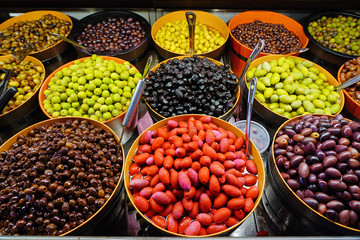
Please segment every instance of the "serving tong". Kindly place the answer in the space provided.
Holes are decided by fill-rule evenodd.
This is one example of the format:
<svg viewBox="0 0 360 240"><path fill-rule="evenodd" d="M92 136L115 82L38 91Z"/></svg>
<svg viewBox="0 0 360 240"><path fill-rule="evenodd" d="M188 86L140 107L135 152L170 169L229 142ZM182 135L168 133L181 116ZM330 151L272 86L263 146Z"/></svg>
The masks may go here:
<svg viewBox="0 0 360 240"><path fill-rule="evenodd" d="M350 79L335 87L335 91L340 91L345 88L349 87L354 84L358 82L359 80L360 82L360 75L358 75Z"/></svg>
<svg viewBox="0 0 360 240"><path fill-rule="evenodd" d="M191 11L187 11L185 14L188 23L189 31L189 51L190 55L193 55L195 50L195 44L194 40L195 36L195 31L196 15L195 13Z"/></svg>
<svg viewBox="0 0 360 240"><path fill-rule="evenodd" d="M33 43L28 43L23 49L16 51L12 52L11 55L16 59L21 62L25 59L28 54L35 51L36 49L35 45L31 44Z"/></svg>
<svg viewBox="0 0 360 240"><path fill-rule="evenodd" d="M16 87L11 87L7 89L8 84L11 77L13 73L11 70L5 69L0 69L0 73L5 73L5 77L4 78L1 82L0 85L0 114L1 114L3 110L8 103L11 99L17 92L18 91Z"/></svg>

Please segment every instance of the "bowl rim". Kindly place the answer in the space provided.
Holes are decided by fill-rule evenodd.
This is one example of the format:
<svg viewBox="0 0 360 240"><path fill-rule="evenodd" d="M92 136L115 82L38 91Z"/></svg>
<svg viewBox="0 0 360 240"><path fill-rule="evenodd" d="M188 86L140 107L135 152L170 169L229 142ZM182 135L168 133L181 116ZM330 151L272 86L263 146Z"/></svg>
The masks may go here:
<svg viewBox="0 0 360 240"><path fill-rule="evenodd" d="M79 33L84 30L83 25L87 24L87 22L97 18L99 18L98 22L109 17L105 14L113 15L118 14L117 18L124 17L120 14L124 14L130 16L139 20L146 33L144 37L138 45L127 50L123 51L115 51L109 55L103 55L107 52L99 52L95 54L106 56L120 56L136 50L149 41L151 32L151 27L149 22L143 17L137 13L125 10L103 10L105 11L96 12L84 17L75 23L71 32L69 36L70 39L76 42L76 37L80 35ZM85 54L91 55L92 53L85 50L75 45L74 44L74 48Z"/></svg>
<svg viewBox="0 0 360 240"><path fill-rule="evenodd" d="M131 146L124 162L124 183L127 196L134 207L141 216L148 222L158 229L165 232L170 235L181 237L190 237L194 238L203 237L210 237L220 235L232 230L240 226L244 221L250 217L257 207L261 200L264 191L265 185L265 171L263 161L260 152L250 138L250 151L255 151L251 154L254 158L255 155L259 157L260 166L257 165L258 171L257 175L258 179L257 186L259 186L259 194L254 203L254 207L244 218L240 220L234 225L220 232L204 235L199 235L193 236L182 234L170 232L169 230L161 228L155 224L152 220L143 214L137 207L134 202L134 197L131 192L129 184L130 180L129 169L127 166L128 164L130 168L131 163L133 163L132 156L130 156L131 153L136 154L135 151L137 150L141 136L148 130L155 129L165 126L168 120L179 120L185 119L187 120L191 117L198 119L203 116L208 116L210 115L194 114L185 114L171 117L164 119L155 123L142 132L136 139ZM210 116L211 117L211 121L218 125L225 125L227 130L232 131L238 137L240 136L245 137L245 134L239 129L230 123L218 118ZM137 146L135 150L136 144Z"/></svg>
<svg viewBox="0 0 360 240"><path fill-rule="evenodd" d="M35 64L40 66L42 68L43 72L43 74L39 81L41 81L39 86L33 94L25 101L19 105L9 111L4 113L5 112L0 113L0 119L4 116L11 113L12 112L19 108L24 104L30 99L34 97L36 94L40 92L40 89L43 84L45 80L46 72L46 70L42 62L38 59L32 56L28 55L29 56L26 56L24 60L28 60ZM0 55L0 61L6 59L13 58L12 55L8 54L6 55Z"/></svg>
<svg viewBox="0 0 360 240"><path fill-rule="evenodd" d="M269 161L271 161L273 165L274 163L276 173L277 173L280 178L282 183L286 186L287 190L291 192L291 193L298 201L301 204L308 207L312 212L316 214L320 217L323 218L331 223L335 224L341 227L343 227L349 230L355 231L360 233L360 229L357 229L343 225L328 218L324 215L321 214L309 206L301 199L299 197L289 186L281 175L281 174L275 160L274 150L273 152L275 141L276 139L279 131L291 122L296 121L307 115L304 115L300 115L293 118L289 119L282 124L281 125L277 130L275 133L273 138L271 142L271 155L269 155ZM326 116L331 119L333 119L336 117L332 115L320 114L308 114L308 115L317 116Z"/></svg>
<svg viewBox="0 0 360 240"><path fill-rule="evenodd" d="M66 236L77 230L85 225L92 220L97 217L98 213L102 211L109 202L114 201L114 197L117 191L121 188L124 177L124 172L125 154L123 146L119 141L121 141L117 135L110 127L103 123L95 120L81 117L64 117L62 118L54 118L45 120L34 124L20 131L14 135L1 145L0 146L1 151L9 149L10 145L15 142L19 135L23 135L28 133L28 132L36 127L43 126L47 126L53 123L58 122L65 122L70 119L75 120L81 120L79 121L86 120L91 124L101 128L107 132L110 132L113 136L118 144L119 144L122 151L123 162L122 165L122 169L120 173L119 181L117 183L115 188L106 202L89 218L81 224L72 229L65 233L58 236Z"/></svg>
<svg viewBox="0 0 360 240"><path fill-rule="evenodd" d="M302 48L304 48L308 45L309 41L309 39L305 34L304 28L303 27L299 22L294 19L289 17L286 15L279 13L271 11L257 10L252 10L248 11L242 12L236 15L230 20L228 24L229 34L231 38L231 40L233 40L242 47L243 47L249 51L253 51L253 49L243 44L238 40L236 39L232 33L232 30L235 28L231 29L230 30L230 25L232 22L234 18L234 17L244 15L242 14L247 14L252 13L255 15L262 21L260 18L262 13L270 14L270 13L275 15L287 18L289 21L297 25L297 26L302 28L304 34L305 40L304 44L303 42L302 44ZM281 55L292 56L299 53L293 53L289 52L291 53L283 54ZM276 55L274 54L263 52L261 51L260 53L266 56L269 55ZM299 36L294 33L296 36L300 38ZM299 40L301 43L300 39ZM275 54L278 55L280 54Z"/></svg>
<svg viewBox="0 0 360 240"><path fill-rule="evenodd" d="M347 92L344 88L343 91L346 98L348 98L351 102L355 103L358 107L360 107L360 103L358 103L358 102L354 100L354 98L349 95L348 90ZM339 85L340 84L341 84L340 74L344 67L346 62L342 65L341 65L337 73L337 77L336 79ZM360 56L355 58L354 58L347 61L348 63L348 61L353 60L359 58L360 58Z"/></svg>
<svg viewBox="0 0 360 240"><path fill-rule="evenodd" d="M31 20L39 20L43 15L50 14L54 15L53 14L62 16L61 18L57 16L56 17L66 21L70 22L70 31L63 36L68 37L71 32L74 25L74 24L71 18L67 15L59 11L49 10L35 10L37 11L32 11L26 12L17 16L12 17L8 19L0 24L0 31L1 31L8 28L9 27L5 28L2 27L6 24L12 24L9 26L11 26L15 25L13 24L19 22L25 22L23 21L25 20L20 20L24 17L25 15L25 17L34 15L34 18L32 19ZM64 41L59 39L56 43L44 49L28 53L32 55L44 52L58 45ZM30 19L26 20L24 21L26 21L30 20Z"/></svg>
<svg viewBox="0 0 360 240"><path fill-rule="evenodd" d="M39 104L42 111L48 118L52 119L63 118L62 116L55 118L50 115L44 108L43 100L45 99L44 91L49 88L48 87L48 83L50 82L51 78L55 76L56 73L66 67L68 67L74 64L74 62L79 60L83 62L85 59L92 58L92 56L89 56L81 58L65 63L56 69L48 76L47 77L42 84L39 92L38 99ZM122 64L125 62L129 62L120 58L111 56L106 56L98 55L96 56L101 57L105 60L113 60L118 63ZM126 111L124 111L124 112L108 120L101 122L104 123L108 123L116 119L119 119L123 117L126 113ZM135 68L139 72L137 68L132 64L130 63L130 66ZM84 118L87 119L92 119L90 118Z"/></svg>
<svg viewBox="0 0 360 240"><path fill-rule="evenodd" d="M338 82L333 75L329 73L326 69L315 63L307 59L296 56L280 55L270 54L272 55L262 56L254 60L250 65L246 73L250 71L252 67L256 67L257 66L265 61L268 61L267 58L271 58L276 57L276 58L287 57L295 58L299 59L303 61L308 61L312 62L313 66L319 68L320 72L325 72L338 84L333 86L336 86L340 84ZM266 108L267 110L281 118L285 121L291 119L277 113L272 110L259 101L255 95L254 100L255 101L256 101L262 106ZM345 103L345 99L344 94L342 89L339 93L340 95L340 110L336 113L334 115L341 113L341 112L344 107ZM248 83L246 79L246 74L245 77L245 85L248 90ZM305 115L303 115L298 115L294 117L303 116ZM253 65L257 64L256 65L256 66Z"/></svg>
<svg viewBox="0 0 360 240"><path fill-rule="evenodd" d="M328 11L326 12L317 12L313 14L311 14L303 20L303 28L306 35L311 42L321 49L336 56L349 59L355 58L360 56L360 54L358 55L352 55L335 51L323 45L316 40L314 38L310 33L308 30L308 25L309 25L311 21L317 20L324 16L327 17L331 17L341 15L356 17L358 19L360 19L360 15L359 15L355 13L344 11L336 11L332 12Z"/></svg>
<svg viewBox="0 0 360 240"><path fill-rule="evenodd" d="M166 64L169 61L175 59L181 60L182 59L188 57L196 56L200 58L206 58L214 63L219 66L224 65L226 65L214 59L205 56L199 55L180 55L182 56L177 56L170 58L166 59L163 61L154 66L145 77L145 79L148 79L149 73L152 72L156 71L162 64ZM239 89L235 92L235 102L233 106L224 114L220 116L216 117L219 118L225 118L229 113L233 111L238 104L240 100L241 96L241 87L240 84L237 88ZM146 97L144 97L144 102L145 100L146 105L150 110L152 112L160 119L167 119L165 118L167 117L163 116L152 108L146 99ZM229 68L231 74L236 74L231 70L233 69ZM237 81L240 81L238 77L236 75Z"/></svg>
<svg viewBox="0 0 360 240"><path fill-rule="evenodd" d="M229 31L226 24L222 19L211 13L206 11L196 10L178 10L163 15L155 21L151 28L151 36L153 43L163 51L168 52L177 56L187 56L190 54L188 53L183 53L185 54L170 51L166 49L159 45L155 39L155 35L156 35L154 28L155 26L159 24L158 20L163 19L165 19L172 16L172 15L182 13L186 13L187 11L191 11L197 14L199 13L208 15L208 17L212 17L218 21L222 21L224 25L224 26L227 30L227 35L222 37L226 38L225 39L224 43L211 51L195 55L201 56L205 56L213 54L217 51L225 46L229 38ZM214 28L206 24L202 23L203 24L209 27ZM219 31L220 30L216 29L215 30ZM176 18L175 20L172 21L176 21Z"/></svg>

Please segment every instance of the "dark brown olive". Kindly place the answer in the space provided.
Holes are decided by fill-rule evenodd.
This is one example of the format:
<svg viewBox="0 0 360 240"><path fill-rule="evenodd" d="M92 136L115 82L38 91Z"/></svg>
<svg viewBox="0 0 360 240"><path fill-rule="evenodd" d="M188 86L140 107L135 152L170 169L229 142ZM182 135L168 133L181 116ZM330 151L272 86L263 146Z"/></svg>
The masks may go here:
<svg viewBox="0 0 360 240"><path fill-rule="evenodd" d="M342 162L346 162L348 160L352 157L352 153L349 151L344 151L340 152L337 156L338 160Z"/></svg>
<svg viewBox="0 0 360 240"><path fill-rule="evenodd" d="M354 211L359 213L360 211L360 201L358 200L354 200L350 201L349 205L352 210L354 210Z"/></svg>
<svg viewBox="0 0 360 240"><path fill-rule="evenodd" d="M343 181L339 180L333 180L333 179L328 182L329 187L336 191L345 191L347 188L347 186Z"/></svg>
<svg viewBox="0 0 360 240"><path fill-rule="evenodd" d="M324 143L323 141L322 149L325 150L331 150L335 148L336 144L336 142L334 140L330 139L328 141L327 139Z"/></svg>
<svg viewBox="0 0 360 240"><path fill-rule="evenodd" d="M347 173L345 174L344 174L342 178L345 183L350 184L355 184L359 182L359 178L357 177L358 176L352 173Z"/></svg>
<svg viewBox="0 0 360 240"><path fill-rule="evenodd" d="M312 208L315 209L317 209L319 204L318 201L313 198L307 197L308 198L304 198L303 201Z"/></svg>
<svg viewBox="0 0 360 240"><path fill-rule="evenodd" d="M301 162L299 165L298 169L298 173L300 177L305 178L307 178L309 176L310 170L308 164L304 162Z"/></svg>
<svg viewBox="0 0 360 240"><path fill-rule="evenodd" d="M332 198L327 194L323 192L317 192L315 195L315 197L318 201L322 203L326 203L332 200Z"/></svg>
<svg viewBox="0 0 360 240"><path fill-rule="evenodd" d="M360 200L360 187L357 185L350 185L348 188L349 192L351 193L352 197L358 200Z"/></svg>
<svg viewBox="0 0 360 240"><path fill-rule="evenodd" d="M289 179L288 178L287 183L293 190L295 190L299 189L300 185L300 183L294 179Z"/></svg>
<svg viewBox="0 0 360 240"><path fill-rule="evenodd" d="M323 164L325 168L331 167L336 165L337 161L338 163L337 157L333 156L330 155L330 156L325 157L323 161Z"/></svg>
<svg viewBox="0 0 360 240"><path fill-rule="evenodd" d="M328 209L331 208L329 209L333 209L337 211L338 212L342 211L344 208L344 204L341 202L336 200L332 200L328 202L327 201L326 205Z"/></svg>
<svg viewBox="0 0 360 240"><path fill-rule="evenodd" d="M340 179L342 175L341 176L341 172L337 169L333 167L330 167L325 170L325 171L328 176L330 176L330 178L335 179Z"/></svg>

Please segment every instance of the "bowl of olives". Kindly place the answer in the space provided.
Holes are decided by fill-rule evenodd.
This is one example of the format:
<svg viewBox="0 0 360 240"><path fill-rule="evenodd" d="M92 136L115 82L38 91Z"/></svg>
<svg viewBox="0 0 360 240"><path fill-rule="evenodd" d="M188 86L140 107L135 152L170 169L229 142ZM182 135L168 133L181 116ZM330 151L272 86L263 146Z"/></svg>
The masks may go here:
<svg viewBox="0 0 360 240"><path fill-rule="evenodd" d="M270 122L280 125L287 120L299 115L310 114L325 114L334 115L340 113L344 106L345 99L342 91L338 92L333 88L339 84L334 77L327 71L318 65L306 59L294 56L280 55L264 56L254 60L246 73L245 95L247 95L248 83L252 77L257 77L257 90L254 101L254 110L265 119Z"/></svg>
<svg viewBox="0 0 360 240"><path fill-rule="evenodd" d="M231 117L236 105L239 103L241 92L237 84L238 80L236 76L231 70L228 64L223 64L213 59L202 56L180 56L165 60L154 67L148 74L145 80L147 84L143 93L147 107L151 116L157 121L161 120L168 117L185 114L205 114L227 120Z"/></svg>
<svg viewBox="0 0 360 240"><path fill-rule="evenodd" d="M61 40L55 36L50 34L53 33L66 37L70 34L73 26L73 22L69 16L61 12L55 11L31 11L9 19L0 24L0 54L4 55L23 50L32 47L30 55L35 57L42 61L53 58L57 55L63 53L68 48L69 44L66 42Z"/></svg>
<svg viewBox="0 0 360 240"><path fill-rule="evenodd" d="M17 88L17 92L8 103L0 114L0 128L6 128L15 121L20 121L25 116L32 112L38 105L37 99L39 92L39 90L45 78L45 68L41 61L31 56L27 56L22 62L20 62L10 55L0 56L0 69L6 69L11 71L10 78L6 88L15 87ZM5 73L0 75L0 83L4 82Z"/></svg>
<svg viewBox="0 0 360 240"><path fill-rule="evenodd" d="M69 117L84 117L100 121L110 126L117 133L118 123L122 120L129 105L137 83L142 76L135 67L125 60L114 57L93 55L90 57L85 57L65 64L50 74L46 79L40 90L39 97L39 103L42 110L45 115L50 118Z"/></svg>
<svg viewBox="0 0 360 240"><path fill-rule="evenodd" d="M345 107L348 111L350 113L357 118L360 119L360 86L359 82L351 86L344 89L345 103L346 101ZM359 75L360 73L360 57L359 57L352 59L345 62L339 69L337 75L337 79L340 84L347 81L352 78Z"/></svg>
<svg viewBox="0 0 360 240"><path fill-rule="evenodd" d="M145 53L148 48L150 40L150 25L148 21L138 14L127 11L104 11L100 12L97 12L83 18L74 24L73 30L69 37L73 40L89 49L91 51L87 51L77 46L74 47L80 57L85 57L93 54L111 56L115 56L128 61L133 61Z"/></svg>
<svg viewBox="0 0 360 240"><path fill-rule="evenodd" d="M151 36L155 46L155 49L160 56L165 59L177 56L185 55L189 55L189 33L188 24L186 18L186 10L179 11L176 11L166 14L158 19L153 25L151 31ZM191 11L196 14L195 31L194 54L208 57L216 59L220 58L229 37L229 31L225 22L218 17L210 13L202 11Z"/></svg>
<svg viewBox="0 0 360 240"><path fill-rule="evenodd" d="M360 56L360 16L354 13L342 12L324 12L322 13L312 14L304 21L303 25L305 33L309 39L309 47L311 52L315 55L329 63L340 66L346 61Z"/></svg>

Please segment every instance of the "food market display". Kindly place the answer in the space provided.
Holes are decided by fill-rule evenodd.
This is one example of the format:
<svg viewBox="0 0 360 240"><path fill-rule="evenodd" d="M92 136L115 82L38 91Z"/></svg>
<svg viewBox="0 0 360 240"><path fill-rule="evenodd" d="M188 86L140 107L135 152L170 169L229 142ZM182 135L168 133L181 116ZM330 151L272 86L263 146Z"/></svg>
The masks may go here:
<svg viewBox="0 0 360 240"><path fill-rule="evenodd" d="M301 228L307 227L307 217L314 227L306 230L312 235L327 235L327 228L334 226L330 234L360 235L360 119L360 83L337 92L336 86L360 74L360 19L351 14L324 15L307 23L310 17L266 11L252 11L236 12L230 22L226 14L196 11L194 55L189 54L189 28L184 11L157 11L151 14L144 10L138 15L125 9L122 11L86 12L86 16L79 20L56 11L41 11L22 14L0 23L0 86L4 85L4 69L11 70L12 75L6 88L16 87L17 92L0 115L0 235L45 235L58 236L82 234L106 235L113 229L117 236L237 237L244 234L301 235L291 222L298 217L295 212L301 209L301 220L295 223ZM254 76L257 80L253 115L249 147L251 154L247 156L245 131L248 83ZM140 80L146 83L130 127L121 125ZM314 53L311 45L307 46L309 39L329 48L329 54L349 56L339 65ZM242 82L238 80L253 49L260 39L265 40L264 48L246 71ZM12 54L30 46L35 47L23 61L16 60ZM60 40L50 33L55 33L73 40L89 49L82 52L79 47ZM140 72L150 55L153 59L150 70L145 77ZM270 217L258 222L259 213L271 215L271 210L280 221ZM129 146L124 152L118 140L124 134L132 136L121 140ZM293 50L307 47L311 50L300 54ZM237 231L250 226L250 231ZM268 150L270 139L274 142ZM269 164L265 174L264 164Z"/></svg>
<svg viewBox="0 0 360 240"><path fill-rule="evenodd" d="M336 16L332 17L323 16L316 20L310 22L308 26L308 30L312 37L318 42L324 46L334 51L350 55L360 55L360 18L352 16L348 16L340 14Z"/></svg>
<svg viewBox="0 0 360 240"><path fill-rule="evenodd" d="M237 77L231 71L228 65L216 64L215 61L204 57L192 56L194 57L174 58L170 59L160 64L158 68L149 72L147 79L147 85L144 94L146 100L150 107L163 117L168 117L177 115L194 113L201 114L205 114L218 117L224 114L234 107L236 101L237 83Z"/></svg>
<svg viewBox="0 0 360 240"><path fill-rule="evenodd" d="M2 235L62 235L83 224L97 212L111 197L121 178L123 154L118 149L118 143L113 133L106 131L102 125L83 119L75 119L71 118L62 121L50 120L25 130L23 134L18 134L11 144L5 144L0 149L1 174L0 209L1 213L0 222L0 231Z"/></svg>
<svg viewBox="0 0 360 240"><path fill-rule="evenodd" d="M17 61L13 56L8 55L0 58L0 69L4 69L11 70L12 72L8 85L8 87L16 87L18 91L8 103L1 114L4 114L18 107L32 96L40 88L41 84L45 77L45 70L43 65L40 65L41 61L35 62L33 58L29 57L21 62ZM0 82L4 80L5 74L0 75Z"/></svg>
<svg viewBox="0 0 360 240"><path fill-rule="evenodd" d="M263 184L262 179L263 170L261 161L246 157L243 146L244 142L243 136L238 136L239 130L233 133L234 128L228 131L228 124L220 120L214 121L210 116L198 115L184 115L164 120L157 123L158 126L144 132L138 138L133 146L134 152L130 149L131 155L127 158L125 166L129 166L128 175L125 181L130 183L127 187L127 193L131 194L135 205L147 219L160 228L178 236L214 235L224 232L246 218L254 208L261 193ZM259 158L259 152L253 152L254 158Z"/></svg>
<svg viewBox="0 0 360 240"><path fill-rule="evenodd" d="M296 57L290 57L281 56L277 57L263 57L258 59L258 63L263 62L260 64L254 64L252 68L247 72L247 82L253 77L258 77L256 99L272 111L287 118L310 113L316 113L335 114L341 112L341 94L334 90L335 79L329 74L325 75L325 70L320 68L310 61ZM333 78L333 83L331 84L329 77ZM266 58L268 61L262 60Z"/></svg>
<svg viewBox="0 0 360 240"><path fill-rule="evenodd" d="M19 21L15 23L7 28L0 31L0 54L9 54L15 51L18 51L28 47L30 43L35 47L34 51L40 51L48 48L60 41L57 37L51 35L51 33L55 33L60 35L64 37L70 33L72 27L72 23L51 14L47 14L40 17L39 15L37 19L31 20Z"/></svg>
<svg viewBox="0 0 360 240"><path fill-rule="evenodd" d="M249 23L240 24L235 28L231 32L236 40L253 50L260 39L264 40L265 44L262 52L273 54L277 54L288 53L302 47L299 37L294 33L290 31L282 24L267 23L259 20L254 21Z"/></svg>
<svg viewBox="0 0 360 240"><path fill-rule="evenodd" d="M120 60L116 58L98 56L94 54L90 57L76 60L59 69L49 76L42 88L40 95L41 106L48 115L54 118L60 117L71 116L85 117L101 121L106 121L118 116L125 112L130 103L130 100L137 83L141 76L137 69L128 62Z"/></svg>
<svg viewBox="0 0 360 240"><path fill-rule="evenodd" d="M360 228L359 221L360 207L359 194L360 190L359 183L360 164L359 159L360 123L350 120L344 119L342 115L333 116L321 115L307 115L287 123L278 131L274 141L273 150L275 161L283 179L296 195L311 208L333 221L349 227L358 229Z"/></svg>

